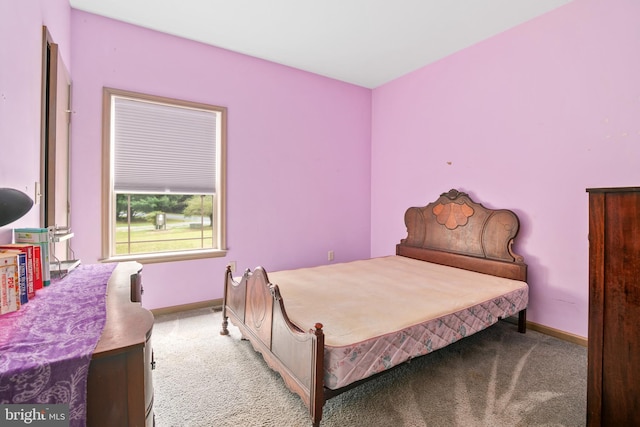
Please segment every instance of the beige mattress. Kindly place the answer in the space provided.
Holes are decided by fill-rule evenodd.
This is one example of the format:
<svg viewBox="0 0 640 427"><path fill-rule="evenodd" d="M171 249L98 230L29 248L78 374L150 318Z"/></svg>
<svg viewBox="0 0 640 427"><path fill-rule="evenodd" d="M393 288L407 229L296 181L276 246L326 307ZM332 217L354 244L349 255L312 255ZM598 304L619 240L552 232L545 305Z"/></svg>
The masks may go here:
<svg viewBox="0 0 640 427"><path fill-rule="evenodd" d="M415 260L400 256L389 256L353 262L269 273L270 282L278 285L290 320L303 330L311 330L316 322L322 323L325 336L325 387L336 389L390 368L411 358L434 351L486 327L527 307L528 299L528 283Z"/></svg>

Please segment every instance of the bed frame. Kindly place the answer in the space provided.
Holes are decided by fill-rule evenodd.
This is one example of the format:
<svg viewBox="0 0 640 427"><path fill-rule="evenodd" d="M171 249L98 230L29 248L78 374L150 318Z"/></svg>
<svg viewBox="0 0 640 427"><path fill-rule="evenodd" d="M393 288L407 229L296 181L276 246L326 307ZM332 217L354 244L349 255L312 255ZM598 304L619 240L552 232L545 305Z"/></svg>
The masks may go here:
<svg viewBox="0 0 640 427"><path fill-rule="evenodd" d="M280 374L289 389L299 395L309 410L314 427L318 427L322 417L322 409L325 401L376 376L361 380L336 390L329 389L323 384L324 366L324 336L322 323L316 323L312 329L304 330L293 324L289 319L277 284L271 284L263 267L258 267L252 272L248 269L239 281L234 280L231 269L227 267L225 275L225 285L223 307L222 335L228 335L228 320L238 327L244 339L248 339L256 351L260 352L269 366ZM412 207L407 210L404 217L408 235L396 247L396 254L416 259L522 281L527 281L527 267L522 257L513 253L512 246L519 229L519 219L511 210L493 210L476 203L465 193L452 189L424 207ZM522 333L526 332L526 309L519 312L518 331Z"/></svg>

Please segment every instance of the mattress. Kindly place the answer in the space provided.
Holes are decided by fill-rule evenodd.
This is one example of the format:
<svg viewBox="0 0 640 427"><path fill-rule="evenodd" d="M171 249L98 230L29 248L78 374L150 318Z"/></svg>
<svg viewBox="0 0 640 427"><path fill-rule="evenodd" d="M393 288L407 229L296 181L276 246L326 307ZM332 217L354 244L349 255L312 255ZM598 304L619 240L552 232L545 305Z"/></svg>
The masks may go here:
<svg viewBox="0 0 640 427"><path fill-rule="evenodd" d="M418 356L429 353L483 329L526 308L528 303L528 286L526 282L502 278L399 256L388 256L344 263L269 273L269 281L279 287L289 319L302 330L311 330L316 322L322 323L325 336L324 382L327 388L337 389L385 370Z"/></svg>

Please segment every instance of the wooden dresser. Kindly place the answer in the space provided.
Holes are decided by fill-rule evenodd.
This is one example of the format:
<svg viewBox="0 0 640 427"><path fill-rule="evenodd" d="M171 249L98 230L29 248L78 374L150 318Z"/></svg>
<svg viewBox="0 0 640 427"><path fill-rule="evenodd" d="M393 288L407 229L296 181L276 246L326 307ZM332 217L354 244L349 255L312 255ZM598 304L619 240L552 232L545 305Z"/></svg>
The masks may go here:
<svg viewBox="0 0 640 427"><path fill-rule="evenodd" d="M142 291L141 273L142 265L134 262L119 263L107 284L107 316L105 326L90 363L87 388L87 427L106 426L130 426L149 427L154 426L152 369L154 364L151 343L151 337L154 318L151 312L143 308L140 303Z"/></svg>
<svg viewBox="0 0 640 427"><path fill-rule="evenodd" d="M640 426L640 187L602 188L587 189L589 196L589 320L588 343L587 426Z"/></svg>

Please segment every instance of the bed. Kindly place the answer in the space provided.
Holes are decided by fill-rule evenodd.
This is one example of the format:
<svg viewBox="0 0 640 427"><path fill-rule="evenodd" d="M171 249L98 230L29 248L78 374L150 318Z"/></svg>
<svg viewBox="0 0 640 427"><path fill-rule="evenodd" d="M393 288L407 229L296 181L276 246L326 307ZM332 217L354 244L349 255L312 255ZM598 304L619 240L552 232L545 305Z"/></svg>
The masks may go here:
<svg viewBox="0 0 640 427"><path fill-rule="evenodd" d="M234 277L230 268L226 269L224 286L222 335L228 335L228 321L232 322L272 368L280 374L289 389L299 395L309 410L313 427L319 427L325 401L416 357L427 354L486 328L500 320L518 315L518 332L526 332L526 310L528 302L527 266L522 257L513 252L512 247L519 228L519 220L514 212L504 209L489 209L471 199L468 194L452 189L424 207L410 207L404 215L408 235L396 245L395 255L270 273L261 267L245 271L242 277Z"/></svg>

